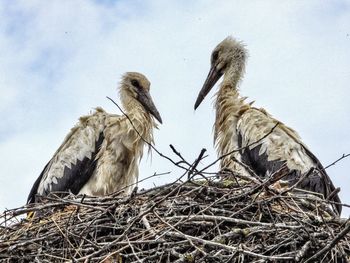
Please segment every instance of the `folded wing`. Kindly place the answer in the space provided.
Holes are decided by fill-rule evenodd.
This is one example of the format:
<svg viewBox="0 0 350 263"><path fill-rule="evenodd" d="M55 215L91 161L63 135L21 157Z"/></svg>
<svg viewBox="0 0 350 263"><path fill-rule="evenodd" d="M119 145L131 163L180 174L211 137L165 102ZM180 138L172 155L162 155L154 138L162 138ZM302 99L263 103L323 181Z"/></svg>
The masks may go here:
<svg viewBox="0 0 350 263"><path fill-rule="evenodd" d="M295 185L302 175L306 177L299 183L297 187L303 189L323 194L325 198L330 198L332 201L341 203L337 194L333 195L335 188L332 182L320 162L301 141L299 136L295 131L274 119L264 111L255 108L251 108L242 115L237 126L238 141L239 147L244 147L241 151L242 162L249 166L258 176L267 177L280 169L282 165L286 165L289 174L282 179L288 181L289 185ZM334 205L335 210L340 214L341 212L341 205Z"/></svg>

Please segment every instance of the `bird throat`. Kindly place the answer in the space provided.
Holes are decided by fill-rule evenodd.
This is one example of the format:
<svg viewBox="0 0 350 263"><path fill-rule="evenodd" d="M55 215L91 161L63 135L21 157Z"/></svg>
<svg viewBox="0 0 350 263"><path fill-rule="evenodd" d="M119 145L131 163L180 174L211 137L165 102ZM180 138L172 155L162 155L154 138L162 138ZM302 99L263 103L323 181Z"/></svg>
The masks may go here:
<svg viewBox="0 0 350 263"><path fill-rule="evenodd" d="M244 112L250 108L250 105L243 100L247 99L240 97L239 93L237 88L231 85L224 82L217 93L215 105L216 113L216 120L214 126L214 143L216 147L219 158L223 155L227 154L239 148L238 144L237 131L237 124L240 117ZM233 160L236 159L240 161L240 157L238 151L223 158L220 165L222 169L227 168L234 170L239 170L238 164Z"/></svg>

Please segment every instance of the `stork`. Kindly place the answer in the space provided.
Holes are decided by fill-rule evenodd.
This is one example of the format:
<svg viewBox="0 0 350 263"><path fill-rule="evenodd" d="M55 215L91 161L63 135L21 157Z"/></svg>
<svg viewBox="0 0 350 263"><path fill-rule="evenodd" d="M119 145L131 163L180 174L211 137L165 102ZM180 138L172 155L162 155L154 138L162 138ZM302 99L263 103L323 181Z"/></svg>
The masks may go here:
<svg viewBox="0 0 350 263"><path fill-rule="evenodd" d="M223 80L217 93L215 102L216 116L214 127L214 142L219 156L223 157L220 164L221 170L225 168L240 173L244 172L244 166L248 166L252 170L260 177L267 178L284 166L287 170L287 176L283 178L290 186L296 184L298 188L323 194L325 198L335 202L332 206L334 211L340 215L342 207L336 189L319 160L312 153L301 140L297 132L275 119L263 109L254 108L251 103L245 102L246 98L240 96L238 87L244 73L247 56L247 52L243 43L236 40L231 37L227 37L215 47L211 55L211 67L208 75L195 103L194 109L197 108L218 80L223 76Z"/></svg>
<svg viewBox="0 0 350 263"><path fill-rule="evenodd" d="M158 127L153 117L162 123L162 119L154 104L150 95L150 83L144 75L134 72L129 72L123 75L119 90L122 105L127 116L121 116L114 114L110 114L98 107L91 115L80 117L78 124L73 127L51 159L47 164L35 182L28 197L27 203L37 202L37 196L44 196L54 191L70 192L74 194L85 194L91 196L101 196L121 190L126 194L130 193L138 177L138 164L142 157L145 141L153 144L153 128Z"/></svg>

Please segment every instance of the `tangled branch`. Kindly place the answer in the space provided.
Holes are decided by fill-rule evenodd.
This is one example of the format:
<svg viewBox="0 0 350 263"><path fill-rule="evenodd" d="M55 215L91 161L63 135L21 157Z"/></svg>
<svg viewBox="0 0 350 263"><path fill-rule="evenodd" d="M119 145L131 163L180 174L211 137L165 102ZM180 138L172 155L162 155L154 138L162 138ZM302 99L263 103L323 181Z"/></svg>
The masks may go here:
<svg viewBox="0 0 350 263"><path fill-rule="evenodd" d="M181 183L174 183L141 191L129 197L120 197L118 193L105 197L69 196L62 198L53 194L45 198L45 202L10 210L1 216L3 221L0 231L0 261L9 262L63 262L68 259L77 262L237 262L281 261L286 262L348 262L350 253L350 224L347 219L341 219L332 212L328 201L310 193L298 194L275 188L262 182L260 188L256 181L231 180L227 179L220 181L212 177L205 180L192 180ZM17 217L31 211L36 211L36 216L29 220L25 219L19 220Z"/></svg>

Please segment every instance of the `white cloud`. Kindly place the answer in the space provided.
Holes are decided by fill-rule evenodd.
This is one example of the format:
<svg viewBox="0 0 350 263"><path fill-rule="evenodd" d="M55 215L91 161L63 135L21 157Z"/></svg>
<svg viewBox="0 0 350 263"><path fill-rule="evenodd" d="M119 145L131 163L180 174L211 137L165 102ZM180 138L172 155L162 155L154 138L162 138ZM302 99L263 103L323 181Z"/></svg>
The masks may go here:
<svg viewBox="0 0 350 263"><path fill-rule="evenodd" d="M350 80L349 67L350 62L348 22L350 18L350 5L340 1L336 4L331 1L290 1L286 3L276 1L204 1L187 3L180 1L104 1L104 5L97 1L14 1L10 4L0 4L0 48L2 56L0 67L0 111L3 119L0 125L0 152L3 174L1 178L0 207L12 207L22 205L32 184L64 137L80 116L87 113L95 106L102 106L113 113L118 111L104 96L117 98L116 87L121 74L127 71L141 71L152 81L151 93L165 123L155 133L157 148L163 153L176 158L167 145L172 144L190 161L194 160L202 148L207 148L210 155L204 163L214 160L216 156L212 144L212 126L214 118L211 102L208 98L195 114L193 110L194 101L209 69L209 55L214 46L225 37L230 34L244 41L250 53L246 75L241 86L242 94L246 95L280 119L299 131L305 141L324 164L328 164L343 153L350 151L349 122L348 84ZM157 172L173 171L171 174L153 180L156 185L171 181L182 173L165 160L153 154L152 162L144 160L141 166L141 175L145 177ZM346 176L350 161L345 160L328 171L336 184L346 190ZM342 195L344 201L350 203L350 194L343 190ZM151 186L153 182L149 181L145 186Z"/></svg>

